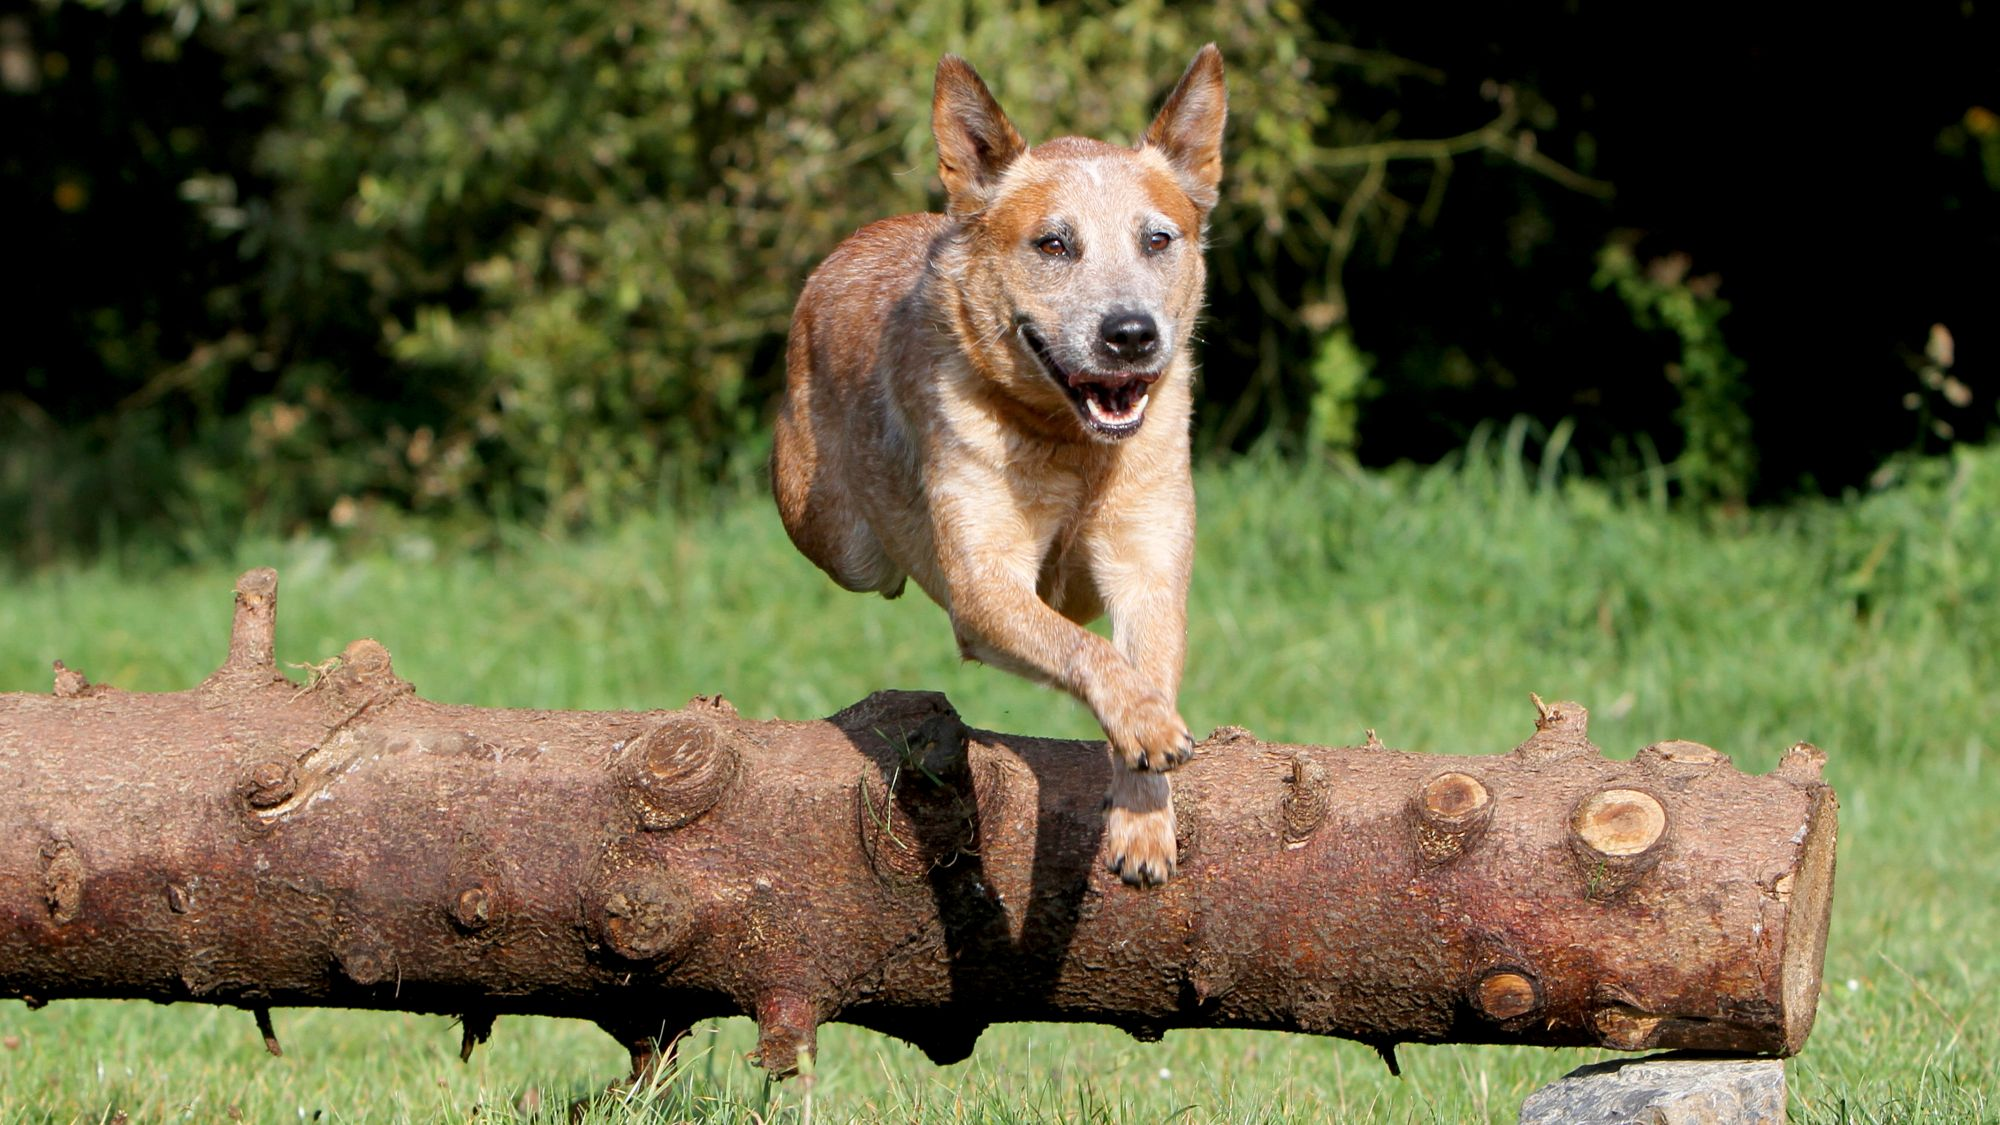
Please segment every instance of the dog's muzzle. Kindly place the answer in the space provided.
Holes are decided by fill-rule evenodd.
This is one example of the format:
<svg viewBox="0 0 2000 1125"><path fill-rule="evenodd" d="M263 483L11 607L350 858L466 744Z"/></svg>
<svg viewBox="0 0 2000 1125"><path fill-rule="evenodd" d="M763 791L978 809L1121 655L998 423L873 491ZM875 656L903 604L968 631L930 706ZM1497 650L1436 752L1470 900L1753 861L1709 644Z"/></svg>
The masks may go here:
<svg viewBox="0 0 2000 1125"><path fill-rule="evenodd" d="M1031 327L1022 324L1019 331L1029 350L1071 401L1088 430L1108 438L1123 438L1136 432L1142 424L1152 385L1161 377L1161 371L1139 372L1106 372L1069 369L1056 359L1047 345Z"/></svg>

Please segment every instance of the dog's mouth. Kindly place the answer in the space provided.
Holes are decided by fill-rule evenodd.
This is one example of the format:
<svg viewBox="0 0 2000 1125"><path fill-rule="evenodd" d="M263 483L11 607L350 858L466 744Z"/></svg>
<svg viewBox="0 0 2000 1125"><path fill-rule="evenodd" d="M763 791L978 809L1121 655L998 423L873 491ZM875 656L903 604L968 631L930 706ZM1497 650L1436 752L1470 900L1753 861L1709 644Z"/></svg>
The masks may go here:
<svg viewBox="0 0 2000 1125"><path fill-rule="evenodd" d="M1150 387L1160 378L1160 372L1100 372L1068 369L1055 359L1047 345L1033 329L1023 325L1020 334L1037 360L1072 402L1087 427L1095 433L1112 438L1126 437L1138 430L1150 399Z"/></svg>

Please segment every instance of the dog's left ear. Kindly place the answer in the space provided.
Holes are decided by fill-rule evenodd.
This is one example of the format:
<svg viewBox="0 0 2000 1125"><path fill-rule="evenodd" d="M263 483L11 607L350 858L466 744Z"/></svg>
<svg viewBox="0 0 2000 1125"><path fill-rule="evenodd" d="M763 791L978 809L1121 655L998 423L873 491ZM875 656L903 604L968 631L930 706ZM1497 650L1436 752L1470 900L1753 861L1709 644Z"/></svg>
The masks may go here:
<svg viewBox="0 0 2000 1125"><path fill-rule="evenodd" d="M1201 47L1147 131L1140 146L1159 149L1174 169L1184 190L1205 215L1216 204L1222 169L1221 145L1227 114L1227 100L1222 57L1214 42Z"/></svg>

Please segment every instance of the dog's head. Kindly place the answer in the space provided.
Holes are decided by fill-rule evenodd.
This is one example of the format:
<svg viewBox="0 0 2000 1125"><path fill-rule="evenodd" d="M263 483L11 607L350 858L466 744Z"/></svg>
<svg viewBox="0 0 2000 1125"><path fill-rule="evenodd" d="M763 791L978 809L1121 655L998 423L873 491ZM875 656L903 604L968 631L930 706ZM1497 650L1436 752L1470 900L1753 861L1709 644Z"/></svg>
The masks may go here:
<svg viewBox="0 0 2000 1125"><path fill-rule="evenodd" d="M1221 55L1212 43L1200 50L1135 149L1068 136L1029 149L971 66L951 55L938 64L932 122L951 215L959 220L956 249L940 265L956 296L952 325L977 370L1022 404L1047 413L1071 413L1087 436L1113 442L1139 432L1153 393L1163 379L1188 379L1186 353L1204 289L1202 246L1207 218L1217 199L1226 102Z"/></svg>

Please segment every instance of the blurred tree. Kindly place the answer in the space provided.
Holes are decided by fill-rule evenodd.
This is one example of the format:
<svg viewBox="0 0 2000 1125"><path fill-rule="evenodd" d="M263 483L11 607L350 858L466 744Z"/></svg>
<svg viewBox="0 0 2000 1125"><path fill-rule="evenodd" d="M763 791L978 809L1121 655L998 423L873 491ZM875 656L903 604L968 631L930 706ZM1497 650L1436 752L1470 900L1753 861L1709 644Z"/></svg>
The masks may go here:
<svg viewBox="0 0 2000 1125"><path fill-rule="evenodd" d="M1957 439L1978 437L1991 346L1962 313L1994 288L1956 273L1957 303L1933 301L1938 285L1904 285L1873 322L1852 304L1867 282L1819 269L1777 297L1770 282L1841 243L1832 229L1773 239L1770 213L1735 214L1739 195L1817 201L1843 149L1774 143L1757 84L1810 69L1770 17L1533 9L1464 13L1447 24L1412 9L1326 13L1284 0L1220 8L1172 3L837 0L806 6L724 0L428 6L316 0L67 0L0 18L0 115L26 143L0 155L39 284L14 310L28 345L0 398L0 514L32 556L139 525L169 528L192 545L230 540L246 518L275 529L390 510L494 512L562 527L592 522L760 461L791 300L817 258L866 220L938 204L928 126L929 72L944 49L971 57L1032 140L1062 130L1133 139L1196 45L1216 38L1229 61L1233 117L1224 205L1215 218L1200 435L1210 449L1264 440L1373 461L1441 455L1488 417L1578 418L1570 448L1599 466L1648 441L1712 495L1742 495L1753 478L1781 491L1808 472L1844 484L1905 440L1853 443L1861 468L1792 443L1798 388L1827 373L1786 364L1768 326L1798 327L1784 309L1841 310L1841 329L1874 332L1867 366L1841 372L1896 401L1932 322L1959 334ZM1898 159L1929 163L1878 198L1931 200L1934 234L1993 241L1992 112L1968 100L1971 78L1892 96ZM1885 52L1864 74L1879 85L1903 80L1926 60ZM1940 42L1982 24L1972 14L1911 18ZM1843 116L1819 113L1813 137L1839 133ZM1644 288L1677 270L1683 293Z"/></svg>

